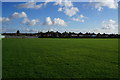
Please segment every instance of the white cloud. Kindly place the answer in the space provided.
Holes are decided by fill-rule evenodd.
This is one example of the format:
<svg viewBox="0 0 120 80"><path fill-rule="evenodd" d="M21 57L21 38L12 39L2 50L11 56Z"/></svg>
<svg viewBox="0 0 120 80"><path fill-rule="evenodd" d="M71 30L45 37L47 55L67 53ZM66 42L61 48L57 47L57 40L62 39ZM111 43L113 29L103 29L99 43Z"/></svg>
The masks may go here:
<svg viewBox="0 0 120 80"><path fill-rule="evenodd" d="M66 26L66 25L65 21L59 18L54 18L53 23L55 25L62 26Z"/></svg>
<svg viewBox="0 0 120 80"><path fill-rule="evenodd" d="M15 12L7 18L3 17L4 18L0 18L0 22L4 22L8 21L19 18L24 18L22 22L20 23L25 24L31 26L38 25L36 24L40 21L38 19L34 19L30 20L27 18L27 14L25 12L17 13L19 12Z"/></svg>
<svg viewBox="0 0 120 80"><path fill-rule="evenodd" d="M76 7L74 7L73 3L71 1L67 0L65 0L63 3L63 0L58 0L60 1L57 1L53 4L55 5L59 5L61 7L57 9L59 10L57 11L61 12L61 11L65 13L66 15L71 17L72 16L76 15L77 13L78 11L79 13L79 9Z"/></svg>
<svg viewBox="0 0 120 80"><path fill-rule="evenodd" d="M63 0L59 0L55 2L54 5L60 5L62 7L73 7L73 5L71 1L65 0L63 3Z"/></svg>
<svg viewBox="0 0 120 80"><path fill-rule="evenodd" d="M74 17L70 19L77 22L85 22L84 18L85 19L88 17L85 17L82 13L81 15L76 17L77 18Z"/></svg>
<svg viewBox="0 0 120 80"><path fill-rule="evenodd" d="M102 23L103 27L102 29L115 29L119 26L115 23L117 22L115 21L111 19L107 21L103 21Z"/></svg>
<svg viewBox="0 0 120 80"><path fill-rule="evenodd" d="M44 20L46 21L42 24L45 25L52 25L53 24L51 19L52 18L48 17Z"/></svg>
<svg viewBox="0 0 120 80"><path fill-rule="evenodd" d="M5 17L1 18L3 17L0 17L0 22L3 22L10 21L10 19Z"/></svg>
<svg viewBox="0 0 120 80"><path fill-rule="evenodd" d="M37 19L32 19L34 20L29 20L31 21L27 24L31 26L38 25L36 24L40 21Z"/></svg>
<svg viewBox="0 0 120 80"><path fill-rule="evenodd" d="M62 8L64 9L64 13L69 16L71 17L72 16L76 15L76 13L80 11L79 10L77 7L73 7L69 8Z"/></svg>
<svg viewBox="0 0 120 80"><path fill-rule="evenodd" d="M38 19L34 19L30 20L27 18L26 18L20 23L25 24L31 26L38 25L36 24L40 21Z"/></svg>
<svg viewBox="0 0 120 80"><path fill-rule="evenodd" d="M22 22L20 23L25 24L30 22L31 21L27 18L24 18Z"/></svg>
<svg viewBox="0 0 120 80"><path fill-rule="evenodd" d="M114 34L118 33L118 26L116 21L112 19L108 19L110 20L103 21L101 24L102 27L94 29L93 32L98 33L109 33L107 34L111 33L109 34L114 33L116 33Z"/></svg>
<svg viewBox="0 0 120 80"><path fill-rule="evenodd" d="M44 4L45 6L50 2L56 2L56 0L44 0Z"/></svg>
<svg viewBox="0 0 120 80"><path fill-rule="evenodd" d="M116 0L91 0L91 2L97 1L95 2L97 3L92 3L92 6L94 6L96 10L97 9L98 11L102 11L104 8L102 7L107 7L113 9L117 8L118 6L116 2L114 1Z"/></svg>
<svg viewBox="0 0 120 80"><path fill-rule="evenodd" d="M58 10L59 12L63 10L62 8L58 8Z"/></svg>
<svg viewBox="0 0 120 80"><path fill-rule="evenodd" d="M84 18L86 17L82 14L81 13L80 18Z"/></svg>
<svg viewBox="0 0 120 80"><path fill-rule="evenodd" d="M84 20L82 20L79 18L72 18L73 21L80 22L84 22Z"/></svg>
<svg viewBox="0 0 120 80"><path fill-rule="evenodd" d="M46 21L42 24L44 25L48 25L48 26L52 25L53 27L53 25L60 26L66 26L66 22L63 20L59 18L54 18L54 20L53 20L49 17L48 17L44 20Z"/></svg>
<svg viewBox="0 0 120 80"><path fill-rule="evenodd" d="M28 15L24 12L18 13L19 12L15 12L8 17L0 17L0 22L6 22L14 19L21 18L26 18L27 16Z"/></svg>
<svg viewBox="0 0 120 80"><path fill-rule="evenodd" d="M12 15L11 14L9 18L11 19L22 18L26 18L27 16L28 15L24 12L18 13L19 12L14 12Z"/></svg>
<svg viewBox="0 0 120 80"><path fill-rule="evenodd" d="M36 2L28 2L26 3L20 4L16 6L17 8L22 9L20 8L32 9L38 9L42 7L44 5L42 4L36 4Z"/></svg>

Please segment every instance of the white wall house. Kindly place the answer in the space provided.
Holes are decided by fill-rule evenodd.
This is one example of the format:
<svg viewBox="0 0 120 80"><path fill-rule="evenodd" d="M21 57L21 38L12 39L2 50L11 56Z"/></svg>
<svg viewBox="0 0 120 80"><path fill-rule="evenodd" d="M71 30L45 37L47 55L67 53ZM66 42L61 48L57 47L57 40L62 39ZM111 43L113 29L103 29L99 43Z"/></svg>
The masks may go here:
<svg viewBox="0 0 120 80"><path fill-rule="evenodd" d="M0 39L3 38L4 38L6 37L0 34Z"/></svg>

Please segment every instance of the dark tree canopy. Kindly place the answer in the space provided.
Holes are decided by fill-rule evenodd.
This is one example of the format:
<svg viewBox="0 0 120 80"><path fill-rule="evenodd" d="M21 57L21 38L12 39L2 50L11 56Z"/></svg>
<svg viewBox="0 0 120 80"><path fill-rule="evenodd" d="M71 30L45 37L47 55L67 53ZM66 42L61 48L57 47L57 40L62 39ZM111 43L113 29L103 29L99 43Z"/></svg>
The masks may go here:
<svg viewBox="0 0 120 80"><path fill-rule="evenodd" d="M17 30L17 34L21 33L19 32L21 31Z"/></svg>

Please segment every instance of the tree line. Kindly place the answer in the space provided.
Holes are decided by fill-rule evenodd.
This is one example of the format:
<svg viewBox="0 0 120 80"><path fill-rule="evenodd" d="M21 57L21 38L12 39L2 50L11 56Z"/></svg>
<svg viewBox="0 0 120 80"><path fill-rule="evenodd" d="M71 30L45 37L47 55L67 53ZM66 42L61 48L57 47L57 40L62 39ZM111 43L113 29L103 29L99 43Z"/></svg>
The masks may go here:
<svg viewBox="0 0 120 80"><path fill-rule="evenodd" d="M90 33L88 32L84 33L78 32L80 33L70 32L66 32L66 31L62 33L57 31L58 32L51 31L45 32L31 33L20 33L19 29L16 33L4 33L1 35L8 36L38 36L38 38L120 38L120 34L110 34L102 33L104 34L99 33L95 34L96 33Z"/></svg>

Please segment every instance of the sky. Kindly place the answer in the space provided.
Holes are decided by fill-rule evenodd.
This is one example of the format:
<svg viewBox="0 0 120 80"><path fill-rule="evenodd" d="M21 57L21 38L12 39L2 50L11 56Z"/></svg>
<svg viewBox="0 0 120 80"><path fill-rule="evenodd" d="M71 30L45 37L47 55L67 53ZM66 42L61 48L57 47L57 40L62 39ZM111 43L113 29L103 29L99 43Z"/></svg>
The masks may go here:
<svg viewBox="0 0 120 80"><path fill-rule="evenodd" d="M63 31L72 32L77 32L75 33L81 32L86 33L84 32L105 33L118 33L118 7L117 3L113 2L106 2L107 0L104 2L73 2L69 1L65 2L2 2L2 15L0 18L0 22L2 22L2 32L15 32L18 30L20 30L20 32L28 33L42 31L44 32L49 31L54 31L65 32Z"/></svg>

